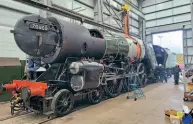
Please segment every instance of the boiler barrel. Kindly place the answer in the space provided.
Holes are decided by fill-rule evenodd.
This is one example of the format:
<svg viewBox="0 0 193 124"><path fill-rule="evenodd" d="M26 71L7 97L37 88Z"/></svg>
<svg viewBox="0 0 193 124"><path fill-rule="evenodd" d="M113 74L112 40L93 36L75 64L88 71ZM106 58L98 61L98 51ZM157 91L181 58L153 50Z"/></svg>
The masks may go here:
<svg viewBox="0 0 193 124"><path fill-rule="evenodd" d="M42 60L48 63L59 62L64 62L67 57L78 57L76 58L84 57L88 57L98 59L102 58L105 51L105 43L104 39L96 38L91 36L89 30L86 28L80 25L78 25L71 23L63 21L60 21L55 18L49 18L49 21L53 23L60 31L60 37L61 46L56 49L55 53L51 56L46 58L46 57L41 58L44 59Z"/></svg>
<svg viewBox="0 0 193 124"><path fill-rule="evenodd" d="M37 15L31 15L29 16L25 16L18 21L14 28L14 37L17 44L20 49L27 54L31 56L37 56L42 57L42 61L46 63L58 63L65 62L66 57L94 57L98 59L102 58L105 50L105 43L104 39L94 38L96 37L91 37L89 30L84 27L80 25L70 23L65 21L61 21L53 17L49 18L43 18Z"/></svg>
<svg viewBox="0 0 193 124"><path fill-rule="evenodd" d="M133 61L135 58L142 59L145 53L145 49L142 41L141 40L123 36L124 35L117 35L115 34L107 36L103 36L98 30L97 35L93 35L93 31L88 29L83 26L59 20L53 17L43 18L37 15L32 15L24 17L18 21L14 28L14 37L17 44L20 49L27 54L31 56L37 56L42 57L42 61L45 63L64 63L67 57L72 57L81 59L81 57L94 58L98 60L107 57L112 56L115 58L119 56L124 56L132 59Z"/></svg>

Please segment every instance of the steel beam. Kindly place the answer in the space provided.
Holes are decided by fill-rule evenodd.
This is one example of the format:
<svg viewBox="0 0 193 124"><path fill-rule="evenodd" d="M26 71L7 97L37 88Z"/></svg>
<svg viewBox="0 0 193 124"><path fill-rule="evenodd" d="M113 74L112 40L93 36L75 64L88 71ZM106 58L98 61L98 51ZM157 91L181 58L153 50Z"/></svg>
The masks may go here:
<svg viewBox="0 0 193 124"><path fill-rule="evenodd" d="M123 29L123 27L122 27L122 20L119 19L119 17L115 14L115 12L113 8L111 8L111 6L109 6L107 7L107 5L105 3L104 6L108 11L110 13L109 20L111 15L113 15L113 13L111 13L111 9L112 9L113 12L114 12L114 14L116 15L117 19L115 19L115 21L119 27ZM107 0L106 1L110 5L110 3ZM119 23L121 23L121 25ZM110 7L108 8L108 7Z"/></svg>
<svg viewBox="0 0 193 124"><path fill-rule="evenodd" d="M85 23L90 24L96 26L103 27L109 30L117 32L123 32L123 30L116 27L105 24L101 24L94 21L95 20L91 18L81 14L77 13L65 8L60 7L62 6L54 7L53 6L51 7L38 2L34 2L33 0L15 0L13 1L21 2L21 3L29 5L40 9L55 13L69 18L82 21Z"/></svg>
<svg viewBox="0 0 193 124"><path fill-rule="evenodd" d="M110 17L104 18L104 21L106 21L112 18L115 19L120 20L118 17L117 19L115 14L110 15L106 13L104 13ZM117 15L122 14L122 11L121 11L117 13Z"/></svg>
<svg viewBox="0 0 193 124"><path fill-rule="evenodd" d="M193 0L190 0L191 10L191 21L192 33L192 38L193 36ZM193 38L192 41L193 43Z"/></svg>
<svg viewBox="0 0 193 124"><path fill-rule="evenodd" d="M103 16L103 2L102 1L104 0L94 0L94 20L99 23L102 24L104 23ZM103 32L104 32L104 28L95 27L97 28L97 29Z"/></svg>

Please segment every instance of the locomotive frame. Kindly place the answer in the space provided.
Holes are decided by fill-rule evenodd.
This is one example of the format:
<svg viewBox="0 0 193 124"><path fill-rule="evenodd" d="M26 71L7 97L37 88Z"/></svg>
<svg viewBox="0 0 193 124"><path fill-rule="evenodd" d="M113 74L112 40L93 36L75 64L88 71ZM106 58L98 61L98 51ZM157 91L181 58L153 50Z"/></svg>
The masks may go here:
<svg viewBox="0 0 193 124"><path fill-rule="evenodd" d="M42 57L43 62L52 63L51 67L34 81L13 80L13 84L6 84L1 86L2 90L13 90L13 97L11 101L11 109L12 115L17 108L18 108L48 115L53 114L57 116L64 116L72 111L75 100L79 100L83 98L88 98L90 103L93 104L99 103L104 95L105 95L111 98L119 95L122 90L128 91L128 83L127 79L130 75L131 72L141 75L141 82L144 78L145 72L143 63L139 63L144 56L145 50L142 41L138 41L129 36L122 36L114 37L116 36L105 37L97 30L89 30L81 26L72 24L65 22L61 22L54 18L50 18L46 19L35 15L26 16L18 21L13 31L16 43L22 51L32 56ZM42 26L30 26L35 23L40 24ZM45 26L43 29L42 24L50 27L48 30ZM80 33L75 35L74 31L78 31Z"/></svg>

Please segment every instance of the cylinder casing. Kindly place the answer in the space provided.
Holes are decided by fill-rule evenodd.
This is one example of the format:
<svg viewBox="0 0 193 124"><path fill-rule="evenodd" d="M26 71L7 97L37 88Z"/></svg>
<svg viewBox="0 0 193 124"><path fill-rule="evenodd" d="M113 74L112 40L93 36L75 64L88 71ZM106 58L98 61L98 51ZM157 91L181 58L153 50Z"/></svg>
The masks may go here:
<svg viewBox="0 0 193 124"><path fill-rule="evenodd" d="M97 88L100 84L100 77L104 69L104 67L103 65L96 62L80 61L79 62L75 62L71 63L70 68L69 66L70 71L73 75L70 82L71 86L74 91L79 91L85 89L93 88Z"/></svg>

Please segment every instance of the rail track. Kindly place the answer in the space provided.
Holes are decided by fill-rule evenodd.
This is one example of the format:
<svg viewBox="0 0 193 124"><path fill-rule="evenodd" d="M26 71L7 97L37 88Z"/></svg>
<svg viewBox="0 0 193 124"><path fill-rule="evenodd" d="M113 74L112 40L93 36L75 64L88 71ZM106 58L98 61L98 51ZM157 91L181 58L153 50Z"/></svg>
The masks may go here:
<svg viewBox="0 0 193 124"><path fill-rule="evenodd" d="M5 117L0 118L0 124L14 124L29 123L29 124L31 123L35 124L33 123L40 124L45 124L53 120L61 118L59 117L49 116L34 114L36 113L32 112L20 111L22 112L18 112L14 115L9 115ZM86 100L76 102L75 105L75 106L72 112L74 112L80 110L89 106L90 106L89 101L85 99ZM101 102L110 99L107 97L103 97ZM124 94L126 93L121 93Z"/></svg>
<svg viewBox="0 0 193 124"><path fill-rule="evenodd" d="M74 112L87 107L91 104L81 105L84 103L80 103L80 105L76 106L73 110L72 112ZM45 120L38 123L39 124L44 124L55 119L57 119L57 117L51 117L49 118L48 118ZM59 118L59 117L58 116L58 118Z"/></svg>
<svg viewBox="0 0 193 124"><path fill-rule="evenodd" d="M38 115L33 112L28 112L22 111L20 112L19 112L14 115L10 115L0 118L0 124L7 124L7 123L11 124L15 124L20 123L18 124L24 123L28 123L30 124L30 122L33 123L40 124L44 124L51 121L55 119L57 119L57 117L52 116ZM74 112L87 107L91 104L85 103L87 104L83 103L79 103L78 106L77 104L73 111Z"/></svg>
<svg viewBox="0 0 193 124"><path fill-rule="evenodd" d="M23 111L25 112L18 113L14 115L8 115L1 118L0 119L0 124L2 120L3 121L14 118L28 114L33 114L33 112L27 112Z"/></svg>

